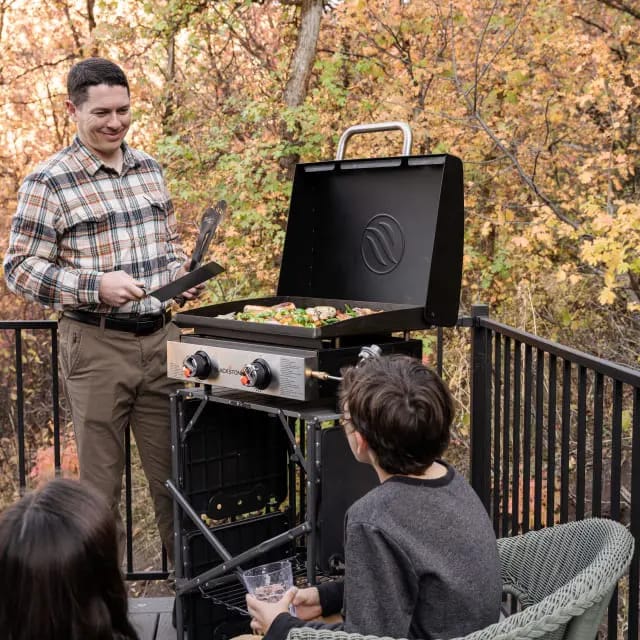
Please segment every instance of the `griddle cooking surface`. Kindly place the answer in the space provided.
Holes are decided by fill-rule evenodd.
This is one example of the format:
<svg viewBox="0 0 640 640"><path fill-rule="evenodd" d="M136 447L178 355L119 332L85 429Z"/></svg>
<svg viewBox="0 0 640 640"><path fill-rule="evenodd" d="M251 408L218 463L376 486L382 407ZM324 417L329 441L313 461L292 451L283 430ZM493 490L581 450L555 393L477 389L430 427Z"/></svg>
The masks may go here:
<svg viewBox="0 0 640 640"><path fill-rule="evenodd" d="M265 341L269 341L269 336L275 336L319 340L344 336L385 333L426 328L430 326L424 321L424 307L388 303L299 297L291 296L276 296L272 297L242 300L203 307L184 313L177 314L174 319L178 326L192 328L197 333L221 335L219 331L232 332L239 339L246 339L245 333L260 337ZM328 305L344 310L345 306L370 308L381 312L349 319L319 327L304 327L241 321L217 316L242 311L246 304L272 306L283 302L293 302L298 308L303 308Z"/></svg>

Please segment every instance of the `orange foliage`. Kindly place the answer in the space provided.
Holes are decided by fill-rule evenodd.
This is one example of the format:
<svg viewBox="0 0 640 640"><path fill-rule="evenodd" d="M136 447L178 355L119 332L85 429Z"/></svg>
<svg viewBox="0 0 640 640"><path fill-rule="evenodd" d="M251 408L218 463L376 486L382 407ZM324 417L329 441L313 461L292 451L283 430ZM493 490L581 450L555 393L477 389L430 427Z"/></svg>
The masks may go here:
<svg viewBox="0 0 640 640"><path fill-rule="evenodd" d="M304 104L285 108L282 97L297 36L299 12L293 2L210 3L191 0L160 0L154 3L116 0L88 5L81 0L47 3L16 0L0 7L3 65L0 78L4 128L0 133L0 202L7 213L13 210L16 190L27 169L71 140L73 129L64 112L64 78L71 62L95 52L118 60L130 75L135 119L129 141L157 156L165 167L187 250L191 249L199 213L211 202L224 197L230 206L212 251L227 271L211 285L204 302L270 293L275 289L291 185L282 162L293 154L305 161L333 158L340 133L351 124L397 119L409 122L414 134L413 153L450 152L464 159L467 220L462 312L475 302L487 302L502 320L530 329L544 323L547 334L577 346L594 346L593 337L610 326L633 325L640 306L640 202L636 172L640 102L640 53L637 16L599 0L461 1L448 3L388 0L347 0L323 16L312 77ZM390 134L355 138L348 151L351 156L398 154L400 142ZM0 317L42 317L46 312L1 296ZM597 348L613 349L605 334ZM1 236L7 238L8 215Z"/></svg>
<svg viewBox="0 0 640 640"><path fill-rule="evenodd" d="M35 486L39 487L55 477L54 447L51 446L39 448L36 454L34 463L29 473L29 478L33 481ZM79 473L79 469L76 445L73 440L69 440L63 446L61 450L61 475L64 477L78 477Z"/></svg>

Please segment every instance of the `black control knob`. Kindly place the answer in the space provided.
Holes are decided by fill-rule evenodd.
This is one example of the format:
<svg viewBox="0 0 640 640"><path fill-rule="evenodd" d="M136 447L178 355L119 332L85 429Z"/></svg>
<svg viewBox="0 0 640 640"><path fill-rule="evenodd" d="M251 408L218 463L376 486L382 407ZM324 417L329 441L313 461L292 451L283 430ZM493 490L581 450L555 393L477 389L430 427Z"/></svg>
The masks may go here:
<svg viewBox="0 0 640 640"><path fill-rule="evenodd" d="M261 358L257 358L249 364L245 365L242 370L240 381L243 386L261 389L265 389L271 381L272 377L271 371L267 362Z"/></svg>
<svg viewBox="0 0 640 640"><path fill-rule="evenodd" d="M200 350L185 358L183 362L183 372L186 378L193 378L206 379L206 378L217 374L217 367L206 352Z"/></svg>

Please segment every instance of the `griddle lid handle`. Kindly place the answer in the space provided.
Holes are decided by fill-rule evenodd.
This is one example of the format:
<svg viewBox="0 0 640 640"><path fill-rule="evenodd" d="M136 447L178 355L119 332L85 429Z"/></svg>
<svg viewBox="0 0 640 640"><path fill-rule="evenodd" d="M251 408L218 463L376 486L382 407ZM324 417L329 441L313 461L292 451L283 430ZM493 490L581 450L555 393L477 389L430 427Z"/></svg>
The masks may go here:
<svg viewBox="0 0 640 640"><path fill-rule="evenodd" d="M336 156L337 161L343 160L347 143L350 138L355 134L364 133L380 132L392 130L400 130L403 134L403 140L402 155L406 156L410 154L412 143L412 133L408 124L400 121L389 121L389 122L355 125L350 127L344 131L339 141Z"/></svg>

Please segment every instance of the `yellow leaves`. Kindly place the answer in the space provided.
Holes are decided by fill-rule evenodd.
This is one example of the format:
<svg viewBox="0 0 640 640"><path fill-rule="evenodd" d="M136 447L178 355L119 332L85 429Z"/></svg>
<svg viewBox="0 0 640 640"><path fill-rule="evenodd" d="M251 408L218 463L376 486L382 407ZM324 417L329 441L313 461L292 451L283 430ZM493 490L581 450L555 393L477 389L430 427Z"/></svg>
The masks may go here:
<svg viewBox="0 0 640 640"><path fill-rule="evenodd" d="M594 231L605 232L609 230L612 226L614 222L612 216L605 212L601 212L595 216L592 220L591 224Z"/></svg>
<svg viewBox="0 0 640 640"><path fill-rule="evenodd" d="M514 247L522 249L530 247L530 242L526 237L522 236L516 236L511 239L511 243Z"/></svg>
<svg viewBox="0 0 640 640"><path fill-rule="evenodd" d="M260 202L256 204L254 208L256 212L257 213L262 216L266 215L267 211L267 207L265 203L264 202Z"/></svg>
<svg viewBox="0 0 640 640"><path fill-rule="evenodd" d="M506 78L507 84L511 86L518 86L524 84L529 78L529 72L528 68L524 67L521 69L515 69L508 72Z"/></svg>
<svg viewBox="0 0 640 640"><path fill-rule="evenodd" d="M604 305L608 305L612 304L616 299L616 295L612 289L607 287L601 291L598 300L600 304Z"/></svg>
<svg viewBox="0 0 640 640"><path fill-rule="evenodd" d="M554 273L554 278L557 283L564 286L575 287L583 279L580 275L571 271L571 266L565 264L557 268Z"/></svg>
<svg viewBox="0 0 640 640"><path fill-rule="evenodd" d="M583 170L585 171L581 171L578 175L578 179L581 183L585 185L590 184L593 180L594 176L594 172L593 171Z"/></svg>
<svg viewBox="0 0 640 640"><path fill-rule="evenodd" d="M553 104L548 110L547 114L547 118L550 124L554 125L558 125L562 123L566 120L566 116L565 109L558 104Z"/></svg>
<svg viewBox="0 0 640 640"><path fill-rule="evenodd" d="M549 227L544 224L533 224L530 229L530 237L535 238L535 242L539 244L547 247L551 247L555 245L555 237L550 231Z"/></svg>
<svg viewBox="0 0 640 640"><path fill-rule="evenodd" d="M631 42L637 38L637 30L633 28L629 25L622 25L619 31L618 38L620 42L626 44Z"/></svg>

